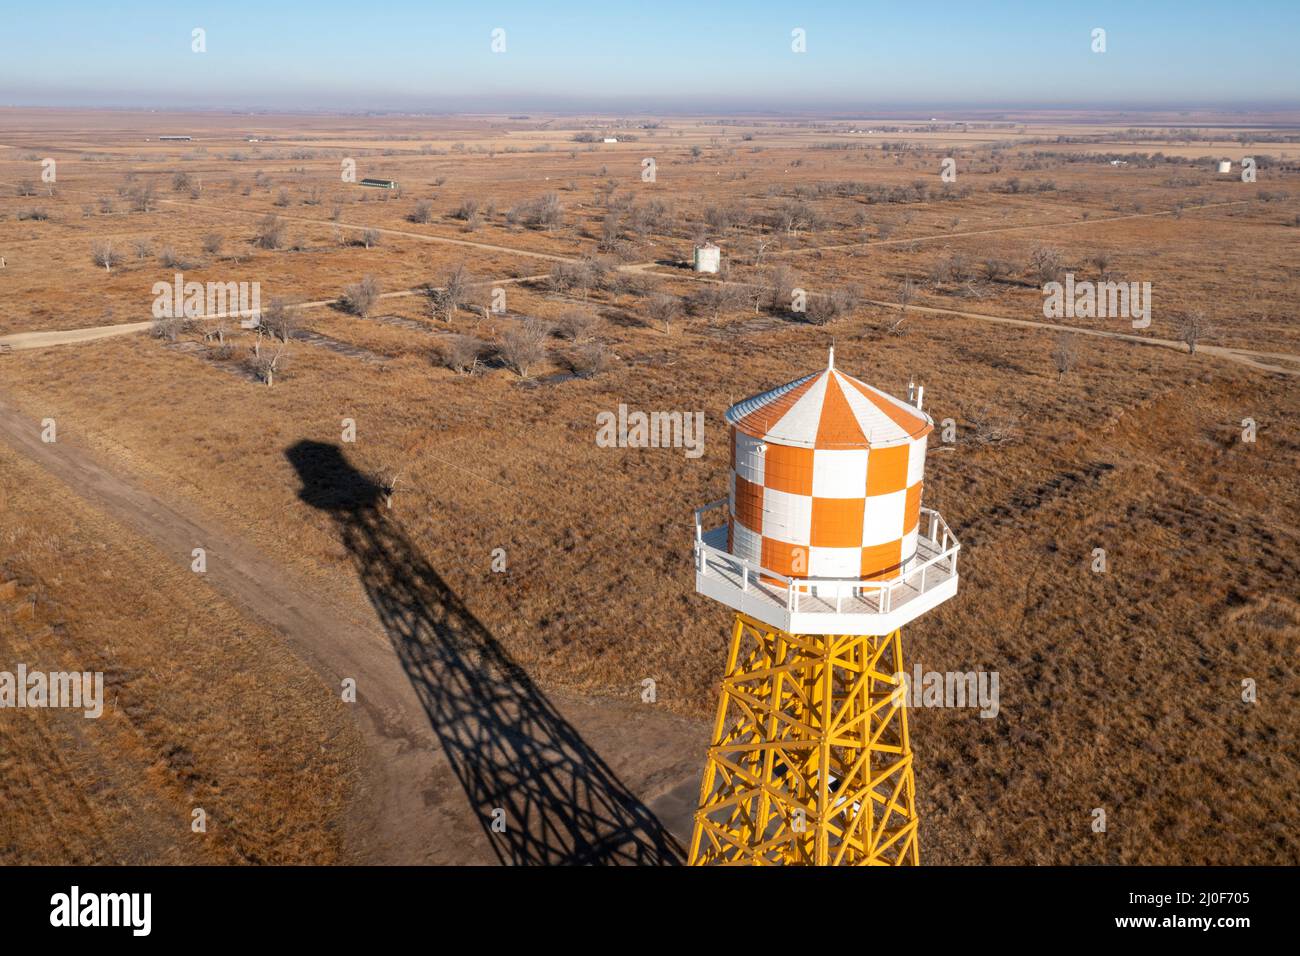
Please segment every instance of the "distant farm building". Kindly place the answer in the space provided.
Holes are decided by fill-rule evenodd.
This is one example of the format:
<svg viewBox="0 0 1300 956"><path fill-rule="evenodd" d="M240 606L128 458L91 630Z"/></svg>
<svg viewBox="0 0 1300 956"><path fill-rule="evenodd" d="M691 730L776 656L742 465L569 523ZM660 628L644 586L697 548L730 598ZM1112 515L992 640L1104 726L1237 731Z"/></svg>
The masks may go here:
<svg viewBox="0 0 1300 956"><path fill-rule="evenodd" d="M358 183L362 186L389 189L396 189L398 185L396 181L387 179L369 178L364 178Z"/></svg>
<svg viewBox="0 0 1300 956"><path fill-rule="evenodd" d="M698 273L718 273L720 269L720 249L716 244L710 243L694 247L694 259L693 263L694 271Z"/></svg>
<svg viewBox="0 0 1300 956"><path fill-rule="evenodd" d="M1232 164L1230 160L1221 160L1218 164L1218 172L1221 174L1230 173Z"/></svg>
<svg viewBox="0 0 1300 956"><path fill-rule="evenodd" d="M157 138L161 141L192 141L192 137L188 135L162 135Z"/></svg>
<svg viewBox="0 0 1300 956"><path fill-rule="evenodd" d="M603 137L603 143L610 144L614 144L618 143L617 137Z"/></svg>

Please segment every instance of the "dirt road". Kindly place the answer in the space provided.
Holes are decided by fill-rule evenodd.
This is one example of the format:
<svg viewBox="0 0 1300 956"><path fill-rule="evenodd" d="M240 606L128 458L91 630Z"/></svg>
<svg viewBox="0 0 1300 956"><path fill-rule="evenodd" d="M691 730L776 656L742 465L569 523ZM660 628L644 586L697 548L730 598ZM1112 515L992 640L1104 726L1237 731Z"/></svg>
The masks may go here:
<svg viewBox="0 0 1300 956"><path fill-rule="evenodd" d="M684 844L709 730L646 705L548 695L512 669L508 658L452 594L410 584L414 567L425 579L433 573L399 527L371 514L365 517L371 548L356 548L356 567L366 582L373 609L336 606L190 503L163 500L142 482L111 470L73 442L42 443L38 422L0 395L0 437L92 504L188 565L193 547L203 546L208 552L207 581L245 610L278 630L301 659L335 689L349 676L357 681L356 719L367 747L361 782L347 825L346 854L356 862L393 864L668 862L676 855L669 832ZM408 630L383 610L398 599L407 601L401 621L428 618L429 628ZM529 833L518 817L526 814L546 825L542 837ZM504 807L505 835L491 830L491 813ZM351 535L364 526L356 517L339 524ZM448 622L456 632L456 643L446 639ZM433 705L454 710L449 721Z"/></svg>

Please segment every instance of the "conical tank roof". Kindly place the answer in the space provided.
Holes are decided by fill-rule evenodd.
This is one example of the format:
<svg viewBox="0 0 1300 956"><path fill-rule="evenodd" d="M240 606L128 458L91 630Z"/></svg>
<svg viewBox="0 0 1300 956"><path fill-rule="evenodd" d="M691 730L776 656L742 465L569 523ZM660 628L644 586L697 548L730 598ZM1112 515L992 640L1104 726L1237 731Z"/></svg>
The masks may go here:
<svg viewBox="0 0 1300 956"><path fill-rule="evenodd" d="M733 405L726 413L726 420L738 430L761 441L787 446L823 449L855 449L902 444L922 437L933 429L933 420L922 411L834 368L833 359L827 368L787 383Z"/></svg>

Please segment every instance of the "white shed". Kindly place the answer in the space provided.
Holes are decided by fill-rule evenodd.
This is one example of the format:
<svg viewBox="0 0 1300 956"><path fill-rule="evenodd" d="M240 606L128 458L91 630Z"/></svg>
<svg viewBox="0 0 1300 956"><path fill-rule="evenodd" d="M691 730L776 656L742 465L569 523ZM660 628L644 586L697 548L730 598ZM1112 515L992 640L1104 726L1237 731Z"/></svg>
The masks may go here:
<svg viewBox="0 0 1300 956"><path fill-rule="evenodd" d="M694 247L694 271L698 273L718 273L720 269L720 249L717 245L710 242Z"/></svg>

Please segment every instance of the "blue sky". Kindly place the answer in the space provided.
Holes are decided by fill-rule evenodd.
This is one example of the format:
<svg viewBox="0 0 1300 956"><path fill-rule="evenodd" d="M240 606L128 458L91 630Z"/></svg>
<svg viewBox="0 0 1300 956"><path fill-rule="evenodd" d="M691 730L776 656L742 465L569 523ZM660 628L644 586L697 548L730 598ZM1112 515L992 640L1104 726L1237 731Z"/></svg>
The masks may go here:
<svg viewBox="0 0 1300 956"><path fill-rule="evenodd" d="M535 0L529 3L425 2L363 3L223 0L203 3L41 1L11 5L0 38L0 104L337 109L543 110L547 109L848 110L998 106L1134 107L1300 105L1300 0L1242 3L1160 0L1117 2L873 2L668 2ZM807 30L807 53L791 52L791 30ZM506 52L494 55L490 48L492 29L505 29ZM191 30L206 30L207 53L191 52ZM1107 52L1091 52L1091 31L1106 29Z"/></svg>

